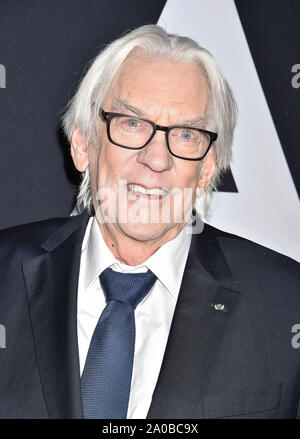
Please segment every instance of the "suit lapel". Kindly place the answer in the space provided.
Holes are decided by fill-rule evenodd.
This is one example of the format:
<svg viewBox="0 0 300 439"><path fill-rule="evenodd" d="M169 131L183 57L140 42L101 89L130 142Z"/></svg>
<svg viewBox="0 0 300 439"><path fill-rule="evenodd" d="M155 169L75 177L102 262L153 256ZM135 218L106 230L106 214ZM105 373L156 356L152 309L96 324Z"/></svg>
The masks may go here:
<svg viewBox="0 0 300 439"><path fill-rule="evenodd" d="M47 251L45 253L23 262L23 270L28 298L38 365L45 400L50 418L82 418L79 363L77 335L77 291L82 241L88 218L86 214L71 219L41 246Z"/></svg>
<svg viewBox="0 0 300 439"><path fill-rule="evenodd" d="M192 418L193 414L199 403L199 396L203 395L213 375L214 367L222 341L228 329L239 299L239 293L221 286L221 281L230 277L231 273L217 239L212 233L204 231L201 235L193 235L190 253L187 262L166 348L163 362L148 414L148 418ZM218 305L224 305L224 309L219 309Z"/></svg>

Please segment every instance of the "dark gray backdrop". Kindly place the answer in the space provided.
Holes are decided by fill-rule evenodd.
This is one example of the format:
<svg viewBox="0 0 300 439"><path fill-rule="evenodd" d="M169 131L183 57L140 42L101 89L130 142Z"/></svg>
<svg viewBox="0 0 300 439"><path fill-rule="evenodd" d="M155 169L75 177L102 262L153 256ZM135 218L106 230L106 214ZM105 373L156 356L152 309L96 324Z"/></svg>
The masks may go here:
<svg viewBox="0 0 300 439"><path fill-rule="evenodd" d="M52 217L68 215L73 205L78 175L73 169L69 155L69 148L59 128L63 108L72 95L86 65L107 42L119 36L126 30L145 24L156 23L165 4L165 0L113 0L109 2L101 0L62 0L58 1L38 0L0 0L0 63L6 71L5 88L0 88L0 203L1 209L0 228ZM291 87L292 66L300 62L300 2L296 0L235 0L238 11L286 158L299 195L300 193L300 152L299 148L300 128L299 120L300 110L300 88ZM221 191L238 191L230 171L224 180Z"/></svg>

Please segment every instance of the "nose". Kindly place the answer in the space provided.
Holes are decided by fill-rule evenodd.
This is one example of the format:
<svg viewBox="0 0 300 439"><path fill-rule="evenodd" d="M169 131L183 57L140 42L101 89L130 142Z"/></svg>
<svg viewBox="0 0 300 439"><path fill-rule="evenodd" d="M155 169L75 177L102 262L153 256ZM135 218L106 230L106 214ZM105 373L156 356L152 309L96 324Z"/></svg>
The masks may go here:
<svg viewBox="0 0 300 439"><path fill-rule="evenodd" d="M154 172L162 172L171 169L173 163L173 159L167 147L165 133L161 131L157 131L154 136L151 140L148 145L139 151L137 158L138 163L144 164Z"/></svg>

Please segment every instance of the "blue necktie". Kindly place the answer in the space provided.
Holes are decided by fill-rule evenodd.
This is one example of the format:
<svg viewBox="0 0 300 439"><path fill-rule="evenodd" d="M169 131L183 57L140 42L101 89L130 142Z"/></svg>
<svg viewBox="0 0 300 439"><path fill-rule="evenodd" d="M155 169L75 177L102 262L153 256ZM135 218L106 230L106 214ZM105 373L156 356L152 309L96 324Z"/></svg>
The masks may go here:
<svg viewBox="0 0 300 439"><path fill-rule="evenodd" d="M93 334L81 380L82 399L84 418L95 419L126 419L128 406L132 373L135 339L135 327L134 310L138 304L148 294L156 279L155 275L149 270L145 273L120 273L108 268L100 276L100 282L106 298L106 306L100 317Z"/></svg>

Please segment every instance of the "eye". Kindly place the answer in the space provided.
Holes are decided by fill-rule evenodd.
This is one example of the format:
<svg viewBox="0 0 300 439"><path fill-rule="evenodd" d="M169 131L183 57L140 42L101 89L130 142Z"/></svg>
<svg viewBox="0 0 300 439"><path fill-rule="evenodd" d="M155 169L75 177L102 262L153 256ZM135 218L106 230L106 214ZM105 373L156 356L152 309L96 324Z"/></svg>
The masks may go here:
<svg viewBox="0 0 300 439"><path fill-rule="evenodd" d="M184 140L191 140L193 137L192 133L190 132L192 131L185 129L187 130L182 130L180 133L180 137Z"/></svg>
<svg viewBox="0 0 300 439"><path fill-rule="evenodd" d="M128 118L127 123L130 127L138 127L140 125L140 121L136 119L129 119Z"/></svg>

